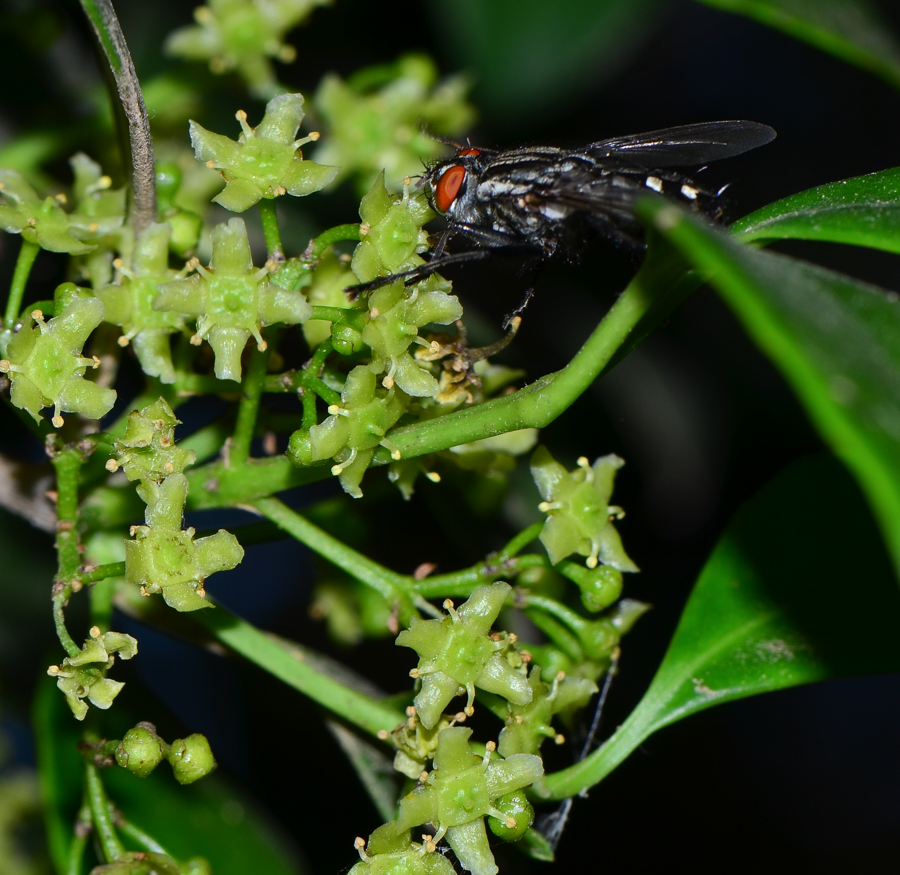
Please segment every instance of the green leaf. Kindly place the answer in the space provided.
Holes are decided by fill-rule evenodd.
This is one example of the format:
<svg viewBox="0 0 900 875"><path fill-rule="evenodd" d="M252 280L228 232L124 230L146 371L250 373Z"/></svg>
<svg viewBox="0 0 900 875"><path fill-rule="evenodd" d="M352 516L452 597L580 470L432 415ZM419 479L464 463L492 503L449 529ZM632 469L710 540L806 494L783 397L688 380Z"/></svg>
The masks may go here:
<svg viewBox="0 0 900 875"><path fill-rule="evenodd" d="M900 670L900 597L877 529L855 483L834 459L819 457L801 461L783 472L737 514L705 566L690 597L664 660L645 696L625 722L604 745L575 766L547 777L542 794L555 799L569 796L600 781L653 732L705 708L753 695L835 677Z"/></svg>
<svg viewBox="0 0 900 875"><path fill-rule="evenodd" d="M198 855L207 859L216 875L246 875L249 871L272 875L299 875L302 871L282 836L277 833L252 801L240 794L222 776L213 776L186 787L178 786L165 764L147 778L139 778L117 767L100 772L111 801L121 810L126 819L152 837L179 861ZM57 873L67 873L67 857L77 810L81 801L85 762L77 749L82 727L73 719L56 687L48 678L40 680L33 715L42 796L51 856Z"/></svg>
<svg viewBox="0 0 900 875"><path fill-rule="evenodd" d="M638 209L703 272L741 319L754 341L773 361L791 385L820 433L859 481L877 517L900 572L900 300L896 294L795 259L741 245L675 207L656 199L652 205L647 199Z"/></svg>
<svg viewBox="0 0 900 875"><path fill-rule="evenodd" d="M654 29L651 24L661 0L557 0L550 9L544 0L434 0L434 16L440 23L439 34L449 43L457 62L474 72L477 103L493 121L521 119L540 115L564 113L580 92L596 88L599 82L615 73Z"/></svg>
<svg viewBox="0 0 900 875"><path fill-rule="evenodd" d="M879 75L895 86L900 87L900 47L874 5L868 0L700 0L708 5L747 16L813 45L842 59Z"/></svg>
<svg viewBox="0 0 900 875"><path fill-rule="evenodd" d="M805 239L843 243L900 253L900 167L827 184L785 198L756 211L733 224L731 228L742 240Z"/></svg>

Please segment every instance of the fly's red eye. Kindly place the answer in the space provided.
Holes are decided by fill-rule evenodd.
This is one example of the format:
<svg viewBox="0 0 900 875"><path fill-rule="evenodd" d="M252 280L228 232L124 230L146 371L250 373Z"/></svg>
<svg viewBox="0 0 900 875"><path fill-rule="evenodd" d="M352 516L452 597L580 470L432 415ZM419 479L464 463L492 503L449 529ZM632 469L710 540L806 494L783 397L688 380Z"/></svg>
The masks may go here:
<svg viewBox="0 0 900 875"><path fill-rule="evenodd" d="M460 165L454 165L444 172L435 186L434 195L435 204L442 213L449 211L460 190L466 175L466 169Z"/></svg>
<svg viewBox="0 0 900 875"><path fill-rule="evenodd" d="M471 147L461 149L458 153L459 156L476 156L481 154L481 150L477 148Z"/></svg>

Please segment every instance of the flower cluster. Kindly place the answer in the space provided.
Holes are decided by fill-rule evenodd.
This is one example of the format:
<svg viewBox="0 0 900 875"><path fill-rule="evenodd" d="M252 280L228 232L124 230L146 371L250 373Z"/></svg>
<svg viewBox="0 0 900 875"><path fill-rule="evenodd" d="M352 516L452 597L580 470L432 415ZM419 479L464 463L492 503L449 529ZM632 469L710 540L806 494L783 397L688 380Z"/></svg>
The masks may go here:
<svg viewBox="0 0 900 875"><path fill-rule="evenodd" d="M81 213L67 213L62 206L68 201L64 195L40 197L19 171L0 167L0 227L7 232L20 234L24 240L37 244L46 250L74 255L83 255L95 249L96 245L93 240L120 227L124 220L124 210L116 210L111 216L108 201L95 201L97 215ZM73 161L77 170L79 164L77 155ZM110 185L106 176L106 186Z"/></svg>
<svg viewBox="0 0 900 875"><path fill-rule="evenodd" d="M129 660L137 654L137 641L130 635L114 632L103 633L95 625L90 631L91 637L87 639L79 654L75 656L68 656L58 665L51 665L48 669L48 674L57 679L57 686L63 693L76 719L83 720L88 709L85 699L100 709L108 709L125 684L108 678L105 673L114 665L116 653L124 660Z"/></svg>
<svg viewBox="0 0 900 875"><path fill-rule="evenodd" d="M197 318L197 329L190 342L198 346L207 338L215 353L215 374L218 379L241 381L241 355L248 340L252 335L261 351L267 347L261 333L261 327L278 322L293 324L304 322L311 315L311 308L302 293L285 289L269 281L271 264L257 270L254 266L245 224L241 218L233 218L226 224L219 224L212 232L212 258L209 267L196 264L197 274L162 284L153 303L154 310Z"/></svg>
<svg viewBox="0 0 900 875"><path fill-rule="evenodd" d="M616 472L625 462L617 456L611 455L599 458L591 465L585 457L579 459L577 468L571 472L555 461L545 447L539 447L533 456L531 465L532 475L544 500L539 505L540 511L548 516L540 537L553 563L558 563L574 552L586 557L587 568L594 568L601 562L621 571L634 572L638 569L625 552L619 535L611 521L624 515L621 508L609 504Z"/></svg>
<svg viewBox="0 0 900 875"><path fill-rule="evenodd" d="M302 93L277 95L268 102L263 120L255 129L249 126L246 113L242 110L236 115L242 131L237 141L209 131L193 121L189 125L196 159L212 169L218 170L226 181L226 188L213 200L230 211L241 212L256 204L261 198L272 199L281 195L305 196L321 189L333 180L339 169L303 159L300 147L308 142L317 140L319 135L315 133L299 140L294 140L304 116Z"/></svg>
<svg viewBox="0 0 900 875"><path fill-rule="evenodd" d="M443 146L433 135L459 138L474 121L475 111L465 98L470 84L465 76L454 76L439 82L435 64L426 56L410 53L387 65L363 69L346 81L331 73L322 80L313 99L316 111L325 123L329 139L315 153L316 160L341 167L339 179L356 176L362 194L381 170L392 188L400 185L406 175L417 172L421 165L439 157Z"/></svg>
<svg viewBox="0 0 900 875"><path fill-rule="evenodd" d="M533 815L514 794L543 776L543 765L539 756L519 752L501 760L490 757L496 746L489 741L484 757L478 757L468 743L473 730L461 727L449 727L440 733L431 772L422 775L419 786L401 800L397 820L390 825L396 834L405 835L413 826L432 824L437 832L425 842L424 852L432 851L444 837L464 868L474 875L495 875L498 871L486 834L485 817L495 820L517 839L530 827ZM511 813L510 804L521 812L518 818ZM376 849L370 844L367 855Z"/></svg>
<svg viewBox="0 0 900 875"><path fill-rule="evenodd" d="M417 715L426 728L434 727L451 700L461 692L467 694L466 714L472 714L476 687L501 696L520 706L530 702L533 694L520 660L508 659L507 655L515 640L514 636L488 634L511 590L509 584L498 582L488 586L479 587L457 611L449 599L443 603L449 614L442 620L421 620L414 617L409 629L400 633L396 644L414 649L421 658L413 676L421 679L421 688L414 700Z"/></svg>
<svg viewBox="0 0 900 875"><path fill-rule="evenodd" d="M64 423L62 412L80 413L93 419L100 419L113 407L117 393L85 379L86 369L99 367L100 361L97 357L87 358L82 355L82 349L90 334L104 318L104 303L70 283L65 283L56 290L57 315L46 321L38 308L31 313L32 324L23 326L8 344L6 359L0 360L0 372L8 373L12 384L11 401L15 406L28 412L37 422L41 421L40 410L46 406L53 406L52 424L59 429Z"/></svg>
<svg viewBox="0 0 900 875"><path fill-rule="evenodd" d="M140 587L142 595L161 593L167 604L179 611L192 611L212 606L205 596L204 580L214 572L233 569L243 558L243 550L234 535L223 530L196 540L193 526L182 530L182 520L189 487L182 469L193 461L193 454L174 446L173 430L178 421L164 400L155 403L130 416L125 439L117 442L118 462L112 468L122 465L131 479L139 479L138 494L147 505L144 525L132 526L133 539L125 542L126 581Z"/></svg>
<svg viewBox="0 0 900 875"><path fill-rule="evenodd" d="M185 317L179 313L161 311L153 307L159 295L159 285L185 277L187 270L179 272L168 267L168 256L172 229L169 223L149 225L137 238L128 268L120 259L118 263L119 282L99 287L96 293L105 306L105 321L121 327L124 332L118 341L121 346L133 345L142 369L147 376L157 377L164 383L174 383L175 377L169 340L171 334L185 330Z"/></svg>
<svg viewBox="0 0 900 875"><path fill-rule="evenodd" d="M348 374L341 396L341 405L329 407L329 415L322 423L294 432L290 438L289 455L298 464L307 466L321 460L332 458L336 463L332 468L333 475L339 477L343 489L353 497L361 497L360 483L378 445L386 446L399 459L399 452L395 450L385 436L404 412L407 401L406 397L394 387L384 390L377 385L375 376L367 366L357 366Z"/></svg>
<svg viewBox="0 0 900 875"><path fill-rule="evenodd" d="M194 12L196 24L181 28L170 35L165 47L169 54L191 60L208 62L211 72L218 74L234 71L240 75L256 97L266 99L278 92L279 88L270 58L289 64L296 56L296 49L283 41L286 34L305 19L316 6L325 5L329 0L208 0L208 5L197 7Z"/></svg>

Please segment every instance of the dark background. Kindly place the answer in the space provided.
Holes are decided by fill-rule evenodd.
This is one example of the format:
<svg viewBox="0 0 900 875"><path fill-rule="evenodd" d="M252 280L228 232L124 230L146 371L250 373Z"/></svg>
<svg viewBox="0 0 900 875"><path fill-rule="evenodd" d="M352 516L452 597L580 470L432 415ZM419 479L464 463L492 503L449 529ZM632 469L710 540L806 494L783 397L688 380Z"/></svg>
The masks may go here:
<svg viewBox="0 0 900 875"><path fill-rule="evenodd" d="M745 117L772 125L780 134L774 144L706 171L717 185L730 180L736 216L804 188L897 165L900 152L900 93L873 76L752 21L689 2L639 2L608 19L597 0L506 3L345 0L318 11L292 37L299 61L278 71L286 84L310 95L325 71L344 74L414 49L431 53L445 73L468 69L481 118L470 138L491 147L536 143L569 145L692 121ZM885 677L845 680L769 695L706 711L652 737L584 801L578 800L558 853L560 872L583 868L642 873L689 866L697 872L897 872L900 766L895 728L900 722L900 679ZM627 580L626 594L655 606L628 637L604 723L607 733L628 714L653 676L695 577L733 511L784 466L823 447L791 394L713 292L704 288L634 353L543 433L542 439L562 462L616 452L629 462L618 478L615 499L629 511L619 530L643 573ZM142 648L122 700L174 732L204 731L226 771L249 788L303 850L311 873L337 873L353 860L352 837L370 832L380 821L357 788L355 779L309 702L249 666L232 664L121 618L117 626L138 636ZM409 504L391 501L381 473L367 475L365 500L340 505L357 544L381 562L407 573L427 559L447 570L474 562L531 517L537 498L523 469L507 497L450 478L440 489L424 483ZM90 113L99 77L75 4L0 3L4 51L0 56L0 136L15 133L22 120L78 126ZM403 690L409 659L382 642L342 653L305 614L314 562L296 543L250 547L242 567L211 582L210 591L248 619L351 661L391 691ZM11 560L0 569L3 724L28 760L25 718L33 683L53 635L44 588L50 578L49 541L9 519L2 538ZM554 266L543 275L519 336L503 359L537 377L567 362L634 271L627 255L600 248L576 266ZM514 273L492 265L450 273L476 333L492 336L501 317L518 303L522 283ZM168 31L190 19L190 3L121 0L117 5L142 78L166 67L158 47ZM782 249L895 290L900 288L900 264L894 256L847 247L791 243ZM236 107L260 108L229 84L203 105L199 121L224 133ZM358 201L350 187L316 205L320 227L354 220ZM526 873L547 868L502 848L501 871ZM41 255L35 282L51 288L59 281L60 261ZM9 419L2 419L3 449L36 458L37 450L13 438ZM239 514L191 518L198 528L240 524ZM304 734L292 761L270 755L274 746ZM335 493L326 485L293 497L303 505ZM172 716L160 705L141 703L141 681L166 702ZM4 237L0 245L7 276L17 247ZM57 27L55 41L31 25L48 17ZM900 34L900 10L884 2L882 12ZM199 407L190 414L199 424L211 411ZM505 524L487 524L501 508Z"/></svg>

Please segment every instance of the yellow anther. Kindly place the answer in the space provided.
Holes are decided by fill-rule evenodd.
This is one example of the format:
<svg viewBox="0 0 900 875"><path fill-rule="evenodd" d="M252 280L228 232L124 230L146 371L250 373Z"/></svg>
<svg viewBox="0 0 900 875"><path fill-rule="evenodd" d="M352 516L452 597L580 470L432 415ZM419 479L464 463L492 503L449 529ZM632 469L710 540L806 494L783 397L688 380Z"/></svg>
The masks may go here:
<svg viewBox="0 0 900 875"><path fill-rule="evenodd" d="M92 638L96 639L100 637L102 633L98 626L95 625L90 628L89 633Z"/></svg>

